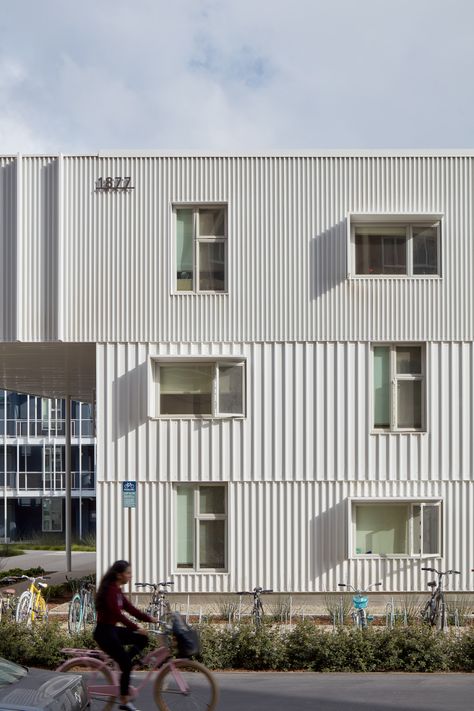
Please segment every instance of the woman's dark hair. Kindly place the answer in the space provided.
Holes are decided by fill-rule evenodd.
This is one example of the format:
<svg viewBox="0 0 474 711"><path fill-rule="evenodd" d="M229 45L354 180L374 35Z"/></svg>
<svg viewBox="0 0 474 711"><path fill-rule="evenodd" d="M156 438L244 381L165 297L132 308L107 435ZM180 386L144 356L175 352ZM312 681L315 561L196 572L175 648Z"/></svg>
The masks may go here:
<svg viewBox="0 0 474 711"><path fill-rule="evenodd" d="M129 562L122 560L118 560L108 569L102 578L96 593L96 602L95 602L97 611L100 611L104 605L107 591L111 584L115 583L117 580L117 576L125 571L130 566Z"/></svg>

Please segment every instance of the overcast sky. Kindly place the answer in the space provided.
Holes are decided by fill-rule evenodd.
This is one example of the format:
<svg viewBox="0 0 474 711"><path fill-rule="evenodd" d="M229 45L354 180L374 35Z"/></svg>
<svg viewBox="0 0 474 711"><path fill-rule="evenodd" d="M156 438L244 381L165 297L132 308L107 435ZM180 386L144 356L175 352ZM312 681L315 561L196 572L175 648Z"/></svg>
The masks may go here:
<svg viewBox="0 0 474 711"><path fill-rule="evenodd" d="M0 152L72 152L122 148L226 151L345 148L473 148L474 142L474 0L166 0L0 0Z"/></svg>

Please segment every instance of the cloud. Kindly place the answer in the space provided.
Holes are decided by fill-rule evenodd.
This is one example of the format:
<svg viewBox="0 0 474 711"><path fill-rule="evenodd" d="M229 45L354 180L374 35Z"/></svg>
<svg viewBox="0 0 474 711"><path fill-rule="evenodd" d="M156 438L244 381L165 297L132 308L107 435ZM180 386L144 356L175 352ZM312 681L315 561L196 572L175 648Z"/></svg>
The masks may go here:
<svg viewBox="0 0 474 711"><path fill-rule="evenodd" d="M173 4L162 0L84 0L80 3L23 1L5 5L0 22L0 138L3 152L30 151L50 152L98 150L102 148L136 148L238 150L344 147L442 147L471 146L472 138L474 48L471 41L474 5L470 0L449 3L444 0L330 0L177 0Z"/></svg>

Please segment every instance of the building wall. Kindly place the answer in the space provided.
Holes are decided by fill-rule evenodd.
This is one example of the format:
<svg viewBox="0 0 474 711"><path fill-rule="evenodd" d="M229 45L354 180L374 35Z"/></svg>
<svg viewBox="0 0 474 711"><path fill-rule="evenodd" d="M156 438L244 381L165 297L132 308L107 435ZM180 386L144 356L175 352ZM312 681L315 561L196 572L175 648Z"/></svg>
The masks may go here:
<svg viewBox="0 0 474 711"><path fill-rule="evenodd" d="M474 487L472 482L426 481L382 481L351 482L345 481L257 482L247 481L228 483L228 572L184 572L176 568L176 509L173 483L143 482L138 483L137 508L128 513L122 506L121 482L98 482L98 519L102 524L98 529L98 571L105 570L115 559L131 558L135 580L163 580L171 574L176 592L223 593L252 588L258 584L282 592L316 592L335 591L340 581L364 586L381 580L383 592L425 591L427 574L420 569L424 566L459 569L463 574L450 582L450 589L472 591L472 575L470 571L474 557L474 528L472 518ZM382 557L370 559L350 559L348 548L348 501L350 497L369 497L375 501L383 499L440 497L443 501L444 557Z"/></svg>
<svg viewBox="0 0 474 711"><path fill-rule="evenodd" d="M360 154L351 155L235 156L105 156L23 157L16 164L5 158L1 167L4 207L0 250L9 256L2 264L9 288L16 285L15 296L3 310L0 339L18 338L26 341L195 342L414 340L433 341L470 340L474 338L472 216L473 157L469 154L422 155ZM442 278L347 278L347 216L350 212L443 214ZM229 294L173 294L172 237L172 207L173 203L225 202L228 206ZM130 175L134 191L111 193L94 192L97 177Z"/></svg>

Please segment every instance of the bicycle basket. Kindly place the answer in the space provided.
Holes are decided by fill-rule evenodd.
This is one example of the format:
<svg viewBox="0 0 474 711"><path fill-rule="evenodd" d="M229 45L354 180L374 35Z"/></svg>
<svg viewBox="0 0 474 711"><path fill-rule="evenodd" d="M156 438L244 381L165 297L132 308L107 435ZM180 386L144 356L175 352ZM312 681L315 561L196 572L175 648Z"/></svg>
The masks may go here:
<svg viewBox="0 0 474 711"><path fill-rule="evenodd" d="M178 657L186 658L198 655L200 652L200 639L197 631L187 624L179 613L174 613L173 616L172 631L176 640L178 651Z"/></svg>
<svg viewBox="0 0 474 711"><path fill-rule="evenodd" d="M353 597L353 602L356 609L364 609L367 607L368 603L368 598L365 596L359 595L357 595Z"/></svg>

